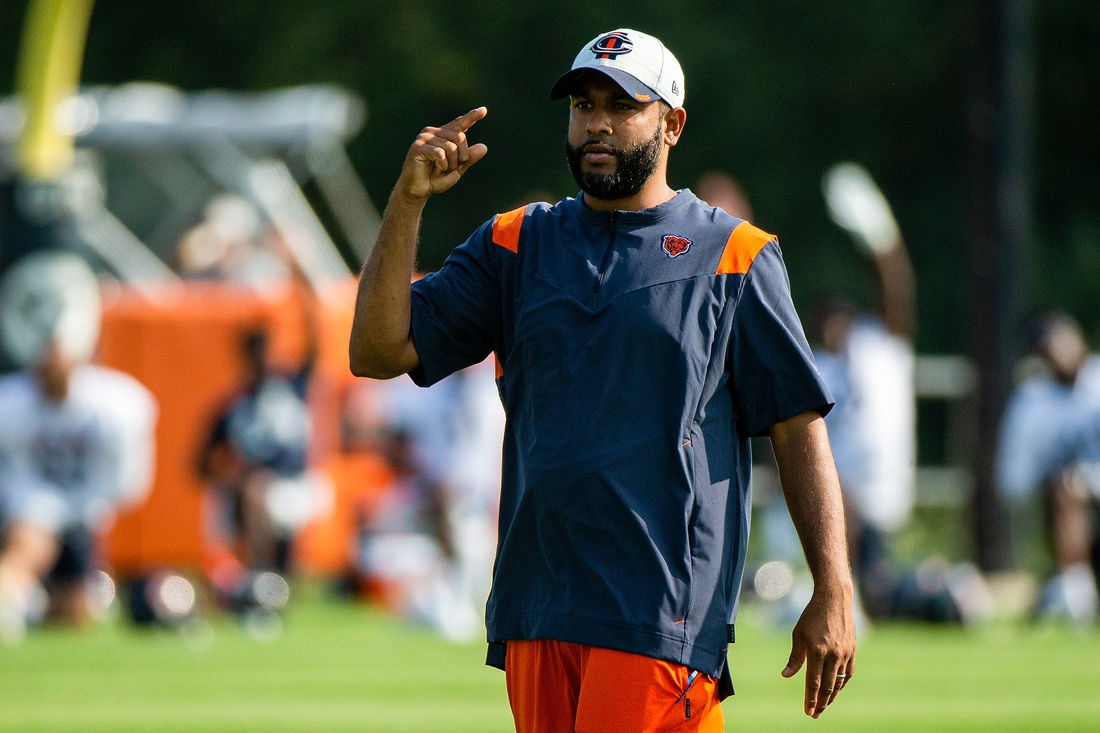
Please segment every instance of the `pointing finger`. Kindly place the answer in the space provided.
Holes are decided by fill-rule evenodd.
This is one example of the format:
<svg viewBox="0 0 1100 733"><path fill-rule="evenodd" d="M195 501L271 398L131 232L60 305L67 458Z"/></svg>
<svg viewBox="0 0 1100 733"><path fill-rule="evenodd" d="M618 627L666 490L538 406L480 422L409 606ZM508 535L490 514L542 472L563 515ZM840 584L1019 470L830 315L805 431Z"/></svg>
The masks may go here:
<svg viewBox="0 0 1100 733"><path fill-rule="evenodd" d="M472 110L457 118L446 126L453 129L457 129L464 132L474 125L478 121L484 118L487 114L487 108L483 106Z"/></svg>

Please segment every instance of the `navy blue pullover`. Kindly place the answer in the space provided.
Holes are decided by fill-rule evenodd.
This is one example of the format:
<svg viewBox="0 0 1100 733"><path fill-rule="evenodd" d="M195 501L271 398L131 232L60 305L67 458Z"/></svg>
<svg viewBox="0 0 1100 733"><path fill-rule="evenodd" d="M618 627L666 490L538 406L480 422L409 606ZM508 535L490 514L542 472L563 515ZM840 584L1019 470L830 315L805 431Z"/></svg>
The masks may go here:
<svg viewBox="0 0 1100 733"><path fill-rule="evenodd" d="M421 364L410 376L424 387L495 352L498 362L498 386L506 414L498 549L487 615L490 664L503 665L503 641L542 638L610 648L674 662L728 680L725 665L748 543L750 508L750 437L764 434L771 425L812 409L825 414L831 405L791 301L785 268L776 238L705 203L685 189L663 205L640 211L596 212L571 197L551 206L540 202L493 218L453 252L440 270L413 285L412 336Z"/></svg>

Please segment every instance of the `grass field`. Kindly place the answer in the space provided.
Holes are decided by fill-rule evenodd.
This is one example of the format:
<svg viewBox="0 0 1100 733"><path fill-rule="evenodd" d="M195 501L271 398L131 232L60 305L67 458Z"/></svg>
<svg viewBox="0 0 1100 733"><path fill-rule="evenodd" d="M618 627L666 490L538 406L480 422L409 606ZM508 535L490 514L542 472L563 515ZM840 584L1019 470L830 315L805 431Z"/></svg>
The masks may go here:
<svg viewBox="0 0 1100 733"><path fill-rule="evenodd" d="M140 632L118 623L83 631L39 630L17 649L0 648L0 731L112 731L379 731L511 731L502 672L483 667L484 645L454 646L357 605L325 601L315 594L296 603L278 640L258 643L229 622L215 622L212 639L188 640L174 632ZM741 624L732 656L737 695L725 703L728 731L1074 731L1100 731L1100 633L1080 634L1067 629L1001 625L978 632L908 626L880 627L861 642L856 679L818 722L802 717L800 684L779 677L788 652L785 634L752 622L751 613Z"/></svg>

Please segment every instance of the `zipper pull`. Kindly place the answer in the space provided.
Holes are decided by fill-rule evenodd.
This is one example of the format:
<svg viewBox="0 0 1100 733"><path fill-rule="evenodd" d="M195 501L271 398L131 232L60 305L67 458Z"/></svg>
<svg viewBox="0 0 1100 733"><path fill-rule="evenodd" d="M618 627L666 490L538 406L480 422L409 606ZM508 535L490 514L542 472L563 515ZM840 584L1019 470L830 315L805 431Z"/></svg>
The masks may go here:
<svg viewBox="0 0 1100 733"><path fill-rule="evenodd" d="M609 216L609 236L608 243L599 267L593 287L593 294L597 295L600 293L605 272L608 266L614 245L616 236L615 219L615 210L608 212Z"/></svg>

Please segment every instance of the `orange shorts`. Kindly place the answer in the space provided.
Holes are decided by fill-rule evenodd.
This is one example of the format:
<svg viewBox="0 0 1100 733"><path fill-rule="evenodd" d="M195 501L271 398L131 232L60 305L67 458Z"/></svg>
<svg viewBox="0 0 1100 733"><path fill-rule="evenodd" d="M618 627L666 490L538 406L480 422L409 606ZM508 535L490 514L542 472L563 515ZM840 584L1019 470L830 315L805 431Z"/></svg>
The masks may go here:
<svg viewBox="0 0 1100 733"><path fill-rule="evenodd" d="M716 679L683 666L639 655L578 644L545 640L507 642L506 676L509 699L518 733L663 733L667 731L711 733L722 733L725 719L718 699Z"/></svg>

